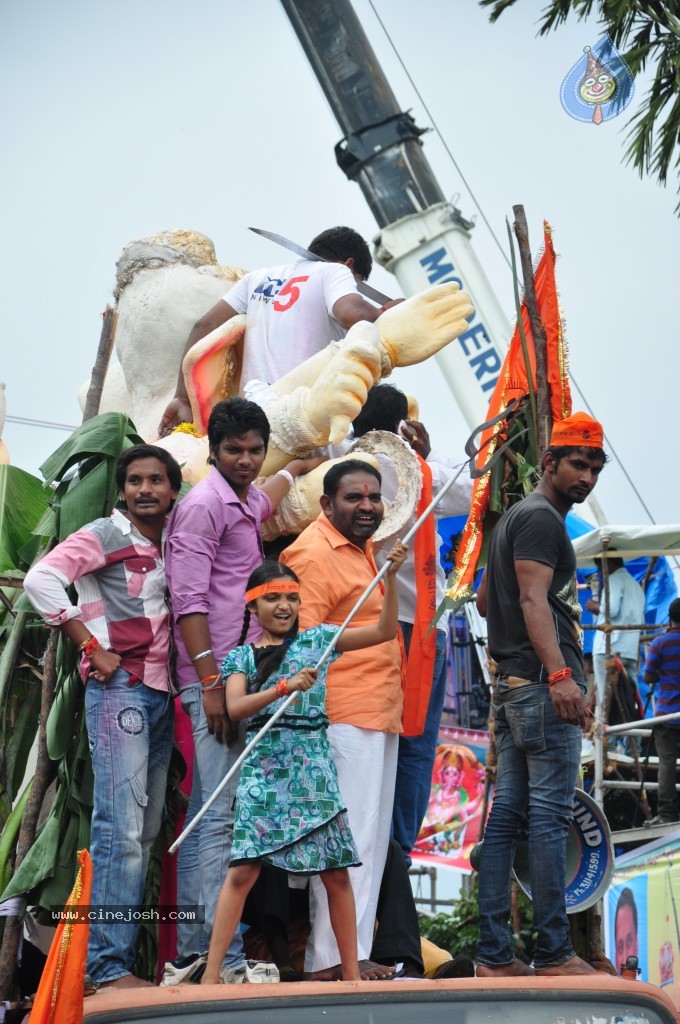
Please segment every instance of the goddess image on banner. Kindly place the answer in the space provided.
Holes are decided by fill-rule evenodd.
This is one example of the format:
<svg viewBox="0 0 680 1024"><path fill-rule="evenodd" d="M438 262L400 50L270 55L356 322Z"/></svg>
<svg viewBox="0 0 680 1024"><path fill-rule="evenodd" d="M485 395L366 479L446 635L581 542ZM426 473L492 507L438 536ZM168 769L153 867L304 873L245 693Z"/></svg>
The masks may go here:
<svg viewBox="0 0 680 1024"><path fill-rule="evenodd" d="M467 871L471 870L469 853L481 836L485 781L485 767L488 733L459 729L441 729L433 768L431 794L426 817L419 833L413 853L414 859L432 861Z"/></svg>

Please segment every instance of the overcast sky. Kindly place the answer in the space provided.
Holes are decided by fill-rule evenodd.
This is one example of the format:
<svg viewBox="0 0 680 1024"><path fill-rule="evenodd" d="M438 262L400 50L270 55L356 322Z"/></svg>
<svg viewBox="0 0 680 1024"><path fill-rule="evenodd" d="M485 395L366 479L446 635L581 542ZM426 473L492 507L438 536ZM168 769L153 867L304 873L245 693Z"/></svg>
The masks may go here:
<svg viewBox="0 0 680 1024"><path fill-rule="evenodd" d="M197 229L213 239L220 262L251 268L283 261L281 251L246 230L253 223L307 243L320 229L346 222L370 239L378 229L358 187L336 167L333 149L341 134L278 0L138 0L104 4L95 0L5 0L0 17L0 83L4 145L0 176L4 237L0 283L1 379L5 379L8 414L72 424L81 422L75 393L94 362L102 310L112 298L116 260L128 240L167 228ZM535 38L542 1L522 0L493 27L473 0L374 0L375 7L493 230L507 248L505 221L515 203L525 204L534 252L539 245L544 216L553 226L572 373L658 522L680 520L677 453L678 361L678 222L674 215L675 195L622 165L622 126L643 100L644 82L624 116L596 127L569 119L560 106L560 82L583 51L603 34L595 23L573 23L546 38ZM509 318L515 309L510 273L469 192L434 131L425 136L425 152L447 197L457 196L462 214L478 221L471 241ZM396 382L415 394L436 446L455 455L469 433L434 363L397 375ZM355 0L354 7L398 98L424 128L432 125L367 0ZM8 423L3 435L14 463L32 472L67 434ZM617 464L604 471L597 495L612 523L649 521ZM370 282L389 294L399 294L396 280L378 266Z"/></svg>

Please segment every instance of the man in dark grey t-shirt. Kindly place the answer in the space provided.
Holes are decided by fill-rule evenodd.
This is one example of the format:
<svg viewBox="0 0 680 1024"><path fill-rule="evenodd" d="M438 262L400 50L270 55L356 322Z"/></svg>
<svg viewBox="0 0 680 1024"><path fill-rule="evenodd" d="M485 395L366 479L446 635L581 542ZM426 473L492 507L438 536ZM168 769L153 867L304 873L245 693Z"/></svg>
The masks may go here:
<svg viewBox="0 0 680 1024"><path fill-rule="evenodd" d="M543 459L543 474L535 491L503 516L492 535L488 564L477 598L479 611L488 616L489 650L499 667L493 695L498 762L496 787L481 854L479 895L480 927L477 975L487 977L533 974L534 970L513 956L510 927L510 878L518 834L527 816L529 824L529 860L535 929L538 933L534 956L535 974L558 975L590 973L594 969L576 955L571 944L565 902L566 846L580 761L582 730L585 720L584 689L579 606L576 593L575 555L563 521L573 504L583 502L594 487L606 459L601 425L582 412L556 424Z"/></svg>

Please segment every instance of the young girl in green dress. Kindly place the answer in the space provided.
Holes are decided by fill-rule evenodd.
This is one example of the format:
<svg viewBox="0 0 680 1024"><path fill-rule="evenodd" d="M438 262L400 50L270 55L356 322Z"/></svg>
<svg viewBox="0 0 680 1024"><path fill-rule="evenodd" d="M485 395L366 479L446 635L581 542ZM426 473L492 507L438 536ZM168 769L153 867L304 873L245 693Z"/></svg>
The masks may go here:
<svg viewBox="0 0 680 1024"><path fill-rule="evenodd" d="M247 719L250 740L291 692L299 695L243 762L238 785L230 867L218 900L208 958L202 984L219 983L222 960L240 920L246 898L264 863L296 875L319 874L327 891L331 922L340 953L343 980L359 980L355 905L347 868L360 863L350 830L326 731L325 694L327 666L342 653L376 645L395 638L398 627L396 575L407 550L397 541L388 557L392 564L386 576L383 607L377 623L344 630L329 660L317 672L314 667L340 627L325 624L298 633L299 582L294 572L282 563L266 562L253 572L248 582L242 645L253 613L264 630L259 643L233 649L223 662L228 713L233 720Z"/></svg>

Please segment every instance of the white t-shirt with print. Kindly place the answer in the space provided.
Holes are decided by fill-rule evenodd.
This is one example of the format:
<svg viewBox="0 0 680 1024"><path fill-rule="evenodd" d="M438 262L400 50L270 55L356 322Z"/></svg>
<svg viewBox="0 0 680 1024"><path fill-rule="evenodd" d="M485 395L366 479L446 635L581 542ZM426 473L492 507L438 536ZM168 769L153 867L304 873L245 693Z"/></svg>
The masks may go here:
<svg viewBox="0 0 680 1024"><path fill-rule="evenodd" d="M246 314L243 366L241 377L241 394L249 381L257 380L272 384L329 344L345 337L346 331L332 315L333 306L341 297L358 292L355 279L347 265L335 263L324 263L299 259L285 266L255 270L247 274L224 296L224 300L239 314Z"/></svg>

